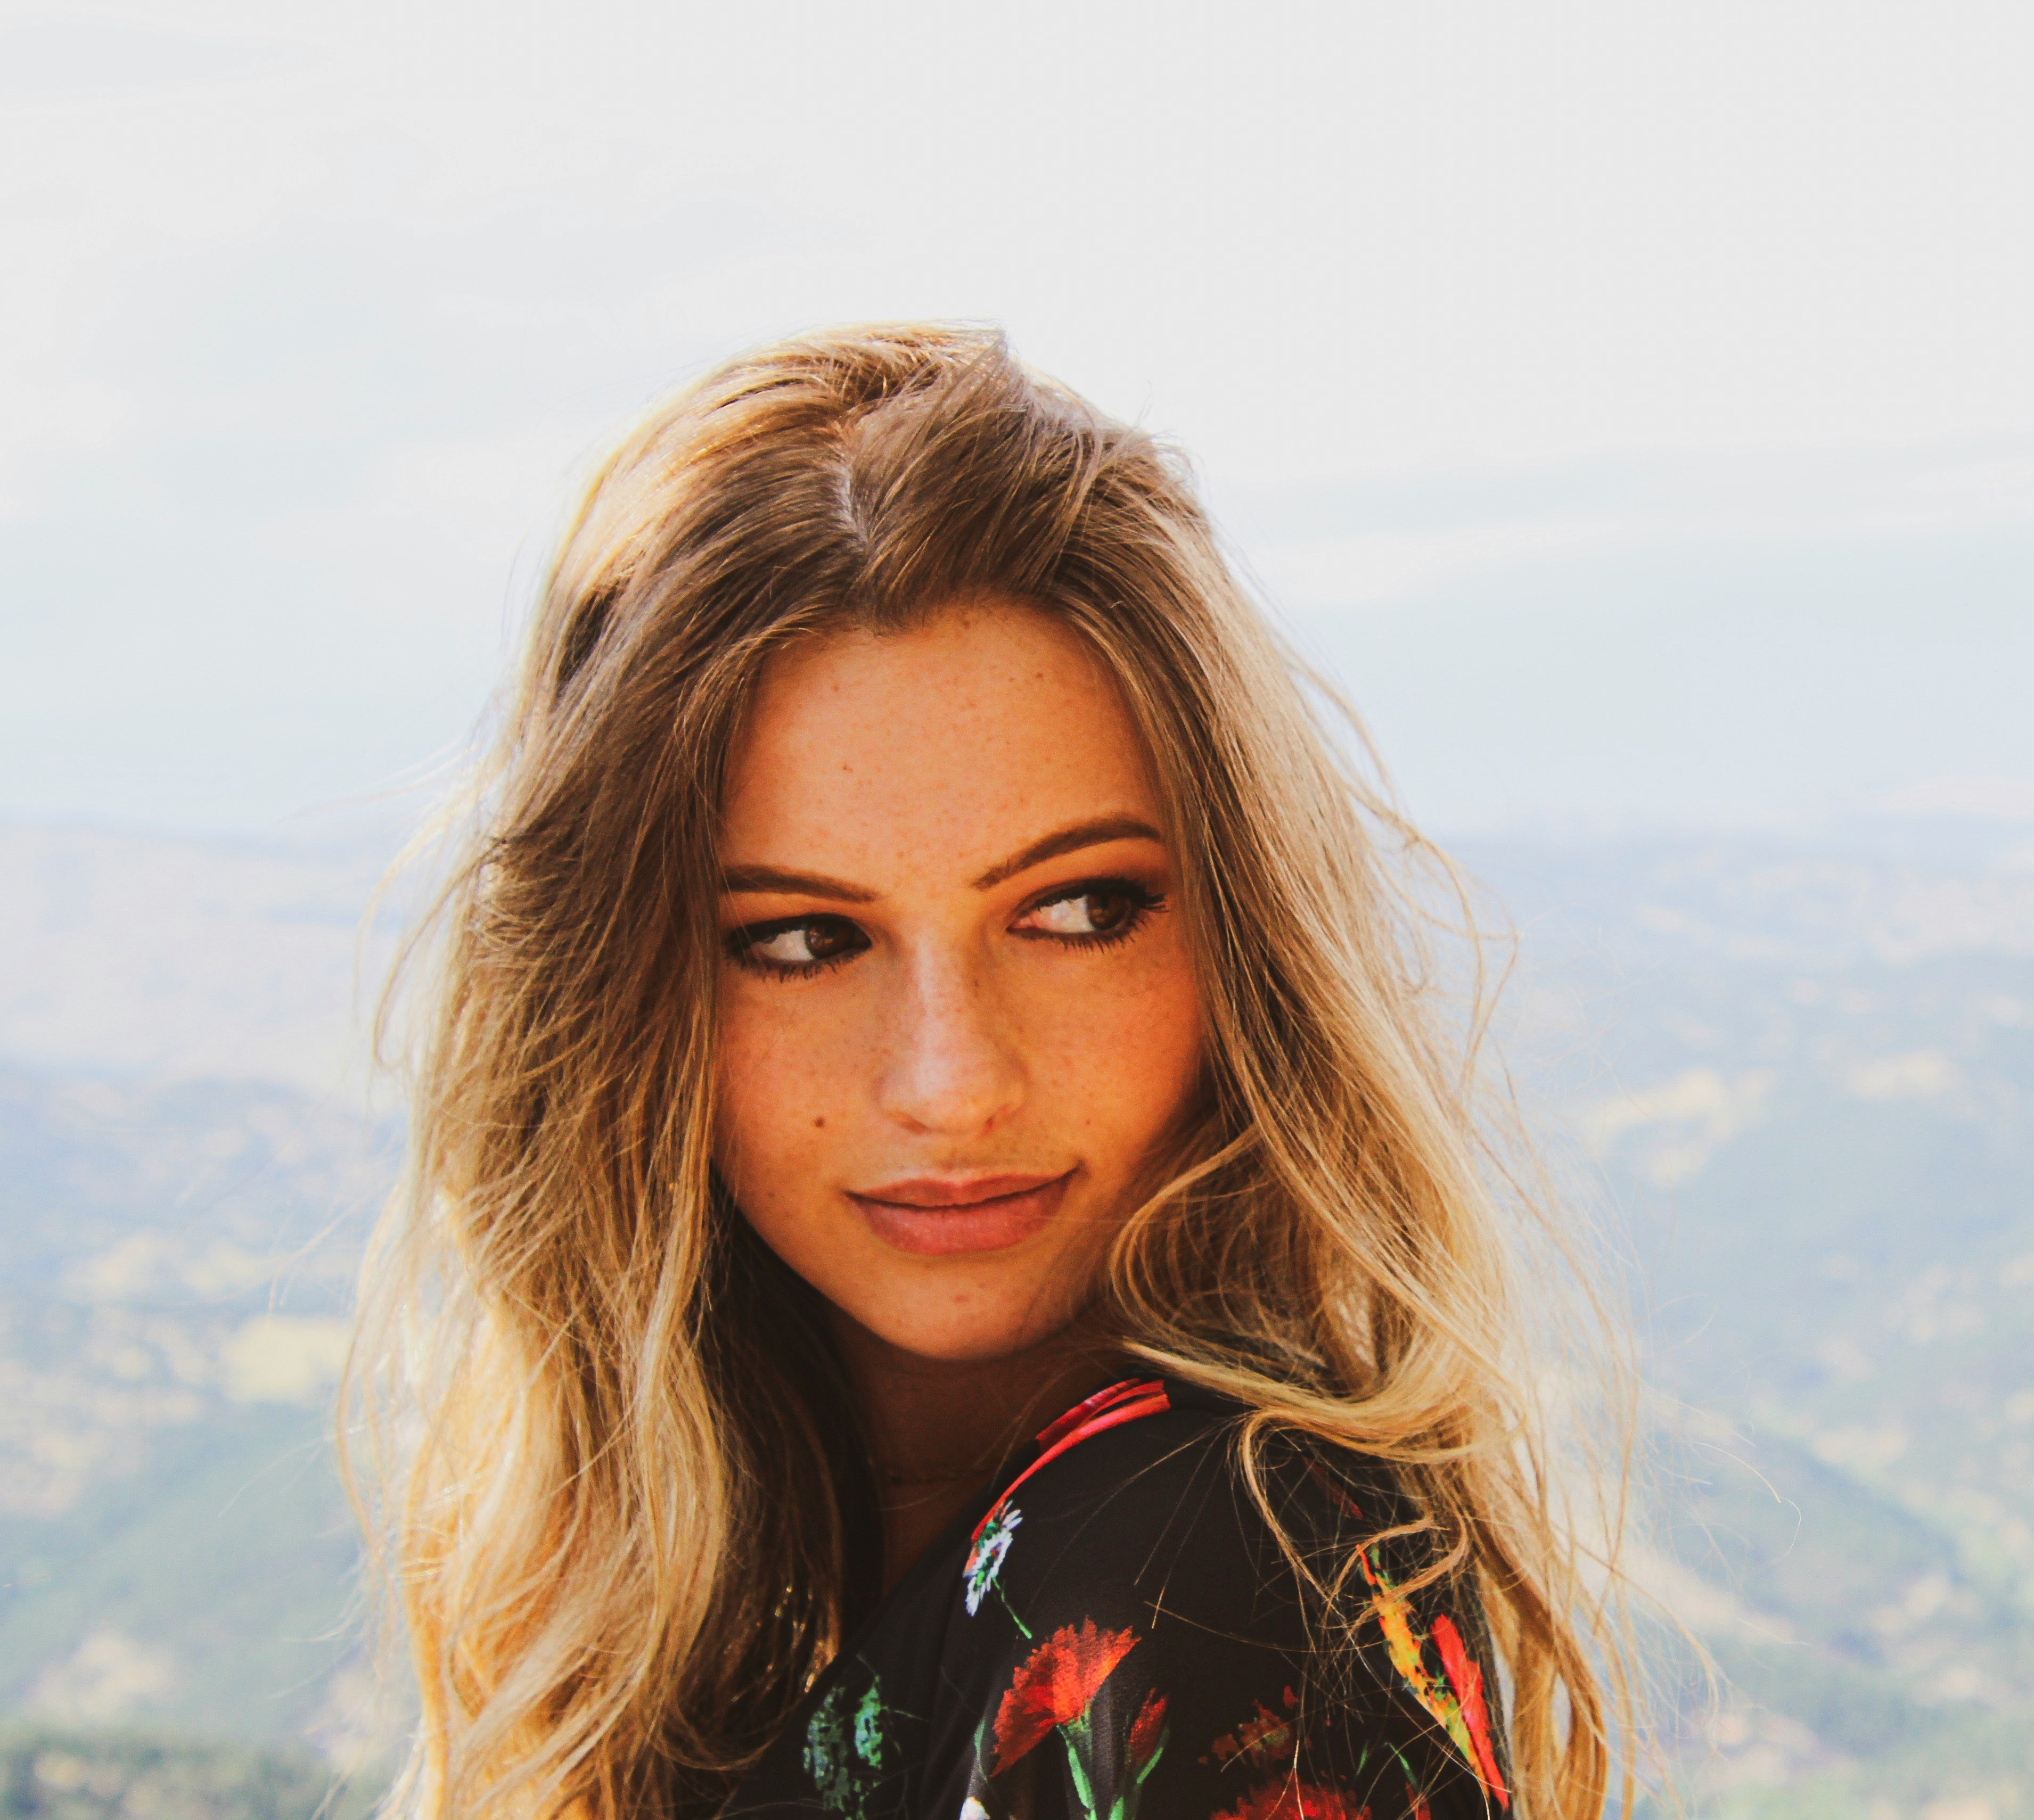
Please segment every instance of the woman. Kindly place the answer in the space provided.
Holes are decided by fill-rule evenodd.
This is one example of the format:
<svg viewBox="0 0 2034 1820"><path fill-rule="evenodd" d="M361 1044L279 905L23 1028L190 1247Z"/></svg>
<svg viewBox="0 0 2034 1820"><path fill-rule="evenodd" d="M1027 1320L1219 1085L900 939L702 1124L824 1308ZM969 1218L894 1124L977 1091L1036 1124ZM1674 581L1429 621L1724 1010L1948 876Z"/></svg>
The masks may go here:
<svg viewBox="0 0 2034 1820"><path fill-rule="evenodd" d="M1374 846L1379 828L1265 627L1229 574L1176 459L1018 365L993 335L910 327L791 342L733 363L651 416L599 473L557 560L448 897L415 1099L412 1174L369 1268L367 1348L408 1421L386 1528L422 1697L406 1803L430 1815L1150 1816L1594 1815L1607 1787L1604 1707L1571 1553L1552 1523L1518 1356L1509 1240L1470 1091Z"/></svg>

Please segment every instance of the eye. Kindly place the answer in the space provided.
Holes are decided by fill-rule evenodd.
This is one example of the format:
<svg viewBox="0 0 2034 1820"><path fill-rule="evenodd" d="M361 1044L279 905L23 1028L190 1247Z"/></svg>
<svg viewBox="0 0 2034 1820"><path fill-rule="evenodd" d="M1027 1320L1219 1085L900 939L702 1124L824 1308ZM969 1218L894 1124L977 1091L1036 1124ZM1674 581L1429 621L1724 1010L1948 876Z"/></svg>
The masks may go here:
<svg viewBox="0 0 2034 1820"><path fill-rule="evenodd" d="M853 921L841 916L819 916L750 925L730 932L727 938L729 953L738 963L757 971L785 975L816 972L844 961L871 946L866 935Z"/></svg>
<svg viewBox="0 0 2034 1820"><path fill-rule="evenodd" d="M1083 945L1096 945L1128 937L1150 913L1162 906L1162 901L1145 886L1128 879L1083 881L1064 888L1027 909L1011 927L1013 934L1042 936Z"/></svg>

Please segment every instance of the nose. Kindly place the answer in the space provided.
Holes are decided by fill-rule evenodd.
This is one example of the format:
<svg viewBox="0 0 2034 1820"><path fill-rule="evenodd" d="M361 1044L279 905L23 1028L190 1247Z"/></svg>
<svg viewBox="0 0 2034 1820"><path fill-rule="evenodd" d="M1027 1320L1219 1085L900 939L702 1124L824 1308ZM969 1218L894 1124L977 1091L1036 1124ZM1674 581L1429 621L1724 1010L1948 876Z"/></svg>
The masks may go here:
<svg viewBox="0 0 2034 1820"><path fill-rule="evenodd" d="M1021 1103L1024 1074L1008 1026L980 970L963 953L914 955L888 1022L885 1056L878 1089L881 1110L887 1116L916 1133L963 1138L984 1133Z"/></svg>

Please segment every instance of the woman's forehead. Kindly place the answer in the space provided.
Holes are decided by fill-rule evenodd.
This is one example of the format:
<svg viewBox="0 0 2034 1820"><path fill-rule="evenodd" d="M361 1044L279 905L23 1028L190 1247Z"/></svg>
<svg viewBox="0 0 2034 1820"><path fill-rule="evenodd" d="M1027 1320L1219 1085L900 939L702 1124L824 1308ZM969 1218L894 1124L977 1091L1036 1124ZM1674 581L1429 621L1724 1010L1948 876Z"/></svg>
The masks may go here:
<svg viewBox="0 0 2034 1820"><path fill-rule="evenodd" d="M1113 680L1084 639L1038 610L1015 605L975 603L936 612L900 632L839 631L780 655L765 671L734 759L722 829L722 859L729 866L794 864L850 878L917 873L929 865L972 878L1027 842L1064 827L1111 816L1157 824L1159 819L1140 741Z"/></svg>

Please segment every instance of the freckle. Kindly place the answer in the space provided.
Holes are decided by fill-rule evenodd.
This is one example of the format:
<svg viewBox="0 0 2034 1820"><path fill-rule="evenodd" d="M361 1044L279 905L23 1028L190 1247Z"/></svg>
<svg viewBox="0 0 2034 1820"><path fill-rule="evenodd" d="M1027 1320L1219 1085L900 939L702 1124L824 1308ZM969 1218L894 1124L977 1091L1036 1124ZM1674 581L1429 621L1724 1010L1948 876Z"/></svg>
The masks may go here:
<svg viewBox="0 0 2034 1820"><path fill-rule="evenodd" d="M825 1124L825 1118L822 1116L816 1118L813 1122L815 1128L823 1128Z"/></svg>

